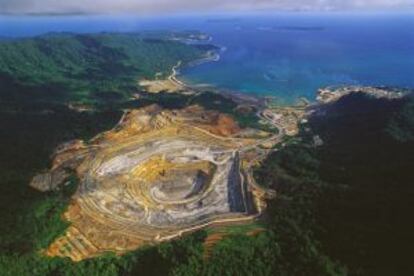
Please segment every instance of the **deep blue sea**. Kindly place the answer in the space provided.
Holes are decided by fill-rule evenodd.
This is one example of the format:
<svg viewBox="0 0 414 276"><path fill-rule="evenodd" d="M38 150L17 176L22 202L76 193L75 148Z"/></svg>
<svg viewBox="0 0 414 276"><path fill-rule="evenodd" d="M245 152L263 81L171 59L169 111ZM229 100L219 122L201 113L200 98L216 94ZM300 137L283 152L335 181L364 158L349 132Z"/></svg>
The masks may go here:
<svg viewBox="0 0 414 276"><path fill-rule="evenodd" d="M26 16L20 17L0 16L0 36L30 36L50 32L66 31L77 32L165 30L199 30L209 33L213 38L212 43L225 47L218 62L207 63L181 70L181 79L194 84L210 84L224 89L256 95L274 96L284 103L290 103L302 96L312 100L317 89L322 86L347 84L396 86L414 88L414 13L356 13L352 14L340 13L274 13L276 14L188 16L162 17L114 16Z"/></svg>

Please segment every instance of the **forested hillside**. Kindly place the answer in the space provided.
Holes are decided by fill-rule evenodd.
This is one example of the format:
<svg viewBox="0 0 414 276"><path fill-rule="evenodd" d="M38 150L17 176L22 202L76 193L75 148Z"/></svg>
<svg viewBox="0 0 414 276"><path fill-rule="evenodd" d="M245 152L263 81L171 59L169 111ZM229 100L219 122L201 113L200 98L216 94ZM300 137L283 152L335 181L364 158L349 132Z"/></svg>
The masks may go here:
<svg viewBox="0 0 414 276"><path fill-rule="evenodd" d="M59 33L45 35L33 38L7 40L0 42L0 101L39 101L43 100L64 101L74 101L80 103L93 103L101 101L117 101L125 99L138 89L137 84L138 79L145 78L154 78L157 73L161 77L165 77L171 73L172 68L180 60L184 64L203 57L208 49L195 45L191 45L176 41L164 39L165 34L161 34L159 39L156 34L126 34L118 33L86 34L84 35Z"/></svg>
<svg viewBox="0 0 414 276"><path fill-rule="evenodd" d="M323 107L311 118L310 123L301 134L303 141L291 144L279 152L270 155L262 167L257 170L258 181L278 190L279 197L271 205L269 216L271 221L278 218L274 227L277 233L287 225L309 237L326 254L346 267L350 275L411 275L414 271L410 262L410 258L414 242L413 236L414 226L410 219L413 210L414 182L414 138L413 107L414 100L412 96L397 100L374 99L362 94L350 94L336 103ZM313 147L313 138L317 133L325 143L319 147Z"/></svg>

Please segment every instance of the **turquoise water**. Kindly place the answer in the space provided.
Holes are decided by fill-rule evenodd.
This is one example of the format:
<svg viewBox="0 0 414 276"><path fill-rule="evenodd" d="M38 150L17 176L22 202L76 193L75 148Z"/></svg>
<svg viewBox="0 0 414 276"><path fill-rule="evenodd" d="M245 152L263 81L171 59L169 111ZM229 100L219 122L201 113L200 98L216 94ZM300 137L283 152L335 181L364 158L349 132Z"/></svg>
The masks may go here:
<svg viewBox="0 0 414 276"><path fill-rule="evenodd" d="M312 100L317 89L322 86L343 84L380 85L414 88L414 14L339 14L279 13L281 14L253 15L181 16L165 18L140 18L132 16L13 17L0 16L0 36L29 36L53 31L88 32L111 31L135 31L160 29L167 30L182 30L195 29L207 32L213 36L212 42L226 48L218 62L208 63L181 70L181 79L194 84L210 84L220 88L255 95L273 96L286 103L292 102L302 96Z"/></svg>
<svg viewBox="0 0 414 276"><path fill-rule="evenodd" d="M220 23L209 31L214 35L214 42L227 48L218 62L206 64L183 71L183 79L193 83L208 83L220 87L256 95L276 96L281 102L292 102L301 96L314 100L315 92L321 86L346 84L367 85L382 85L414 88L414 16L392 15L375 15L300 16L291 15L258 19L251 18L240 21Z"/></svg>

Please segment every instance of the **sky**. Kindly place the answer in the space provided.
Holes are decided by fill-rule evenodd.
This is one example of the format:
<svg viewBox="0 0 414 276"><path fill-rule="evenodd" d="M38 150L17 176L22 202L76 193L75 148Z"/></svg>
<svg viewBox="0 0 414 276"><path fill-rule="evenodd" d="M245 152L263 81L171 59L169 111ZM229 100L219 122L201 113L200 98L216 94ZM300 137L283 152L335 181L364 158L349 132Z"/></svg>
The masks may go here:
<svg viewBox="0 0 414 276"><path fill-rule="evenodd" d="M401 10L414 9L414 0L0 0L0 13L25 14L29 14L56 13L60 14L71 13L97 13L102 14L125 13L150 14L200 13L217 12L245 12L257 10L262 11L341 11L392 10Z"/></svg>

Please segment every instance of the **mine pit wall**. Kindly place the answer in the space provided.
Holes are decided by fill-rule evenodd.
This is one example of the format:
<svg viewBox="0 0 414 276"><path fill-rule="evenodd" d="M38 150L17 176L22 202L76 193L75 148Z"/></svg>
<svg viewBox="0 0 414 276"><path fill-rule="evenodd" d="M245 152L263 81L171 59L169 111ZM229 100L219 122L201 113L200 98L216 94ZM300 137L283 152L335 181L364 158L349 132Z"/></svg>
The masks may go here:
<svg viewBox="0 0 414 276"><path fill-rule="evenodd" d="M203 173L199 172L198 171L196 179L193 186L191 193L186 196L186 198L190 198L192 196L197 194L204 189L205 189L205 184L208 178L210 178L206 175L203 175Z"/></svg>
<svg viewBox="0 0 414 276"><path fill-rule="evenodd" d="M246 213L250 215L255 214L259 214L257 213L259 212L257 207L255 204L255 198L252 192L252 188L248 183L248 179L250 179L247 172L243 170L242 173L246 183L243 186L243 193L245 197L246 211Z"/></svg>
<svg viewBox="0 0 414 276"><path fill-rule="evenodd" d="M229 173L228 189L228 193L229 207L231 212L242 213L246 213L246 199L244 196L244 186L246 186L245 180L244 182L241 177L240 166L240 160L239 153L236 151L232 166Z"/></svg>

